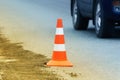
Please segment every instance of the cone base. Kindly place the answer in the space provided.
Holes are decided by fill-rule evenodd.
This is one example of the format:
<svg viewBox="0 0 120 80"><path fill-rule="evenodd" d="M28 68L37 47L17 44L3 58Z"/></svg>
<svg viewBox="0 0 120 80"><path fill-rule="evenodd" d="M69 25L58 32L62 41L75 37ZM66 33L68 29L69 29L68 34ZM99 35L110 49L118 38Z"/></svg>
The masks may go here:
<svg viewBox="0 0 120 80"><path fill-rule="evenodd" d="M50 60L47 64L47 66L51 66L62 67L72 67L74 65L68 61L58 61Z"/></svg>

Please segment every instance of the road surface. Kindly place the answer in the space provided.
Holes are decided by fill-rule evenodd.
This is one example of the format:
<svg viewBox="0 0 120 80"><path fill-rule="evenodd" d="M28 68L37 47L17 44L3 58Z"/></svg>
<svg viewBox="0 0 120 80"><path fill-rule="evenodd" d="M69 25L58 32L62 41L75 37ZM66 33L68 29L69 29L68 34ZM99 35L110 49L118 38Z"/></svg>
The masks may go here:
<svg viewBox="0 0 120 80"><path fill-rule="evenodd" d="M100 39L96 37L94 29L94 27L90 22L89 29L86 31L75 31L72 26L72 22L70 14L70 8L69 10L70 4L70 0L0 0L0 24L1 30L5 35L7 37L13 42L22 42L25 49L28 49L33 51L39 54L43 54L50 58L51 58L53 48L55 31L56 23L57 18L62 18L63 20L65 36L67 54L68 60L70 60L74 65L74 67L70 69L71 70L76 70L73 72L77 73L81 73L81 76L78 78L80 79L74 78L74 80L120 80L120 37L117 37L105 39ZM69 77L65 77L69 80L70 80ZM66 69L63 70L69 70L69 69L64 68Z"/></svg>

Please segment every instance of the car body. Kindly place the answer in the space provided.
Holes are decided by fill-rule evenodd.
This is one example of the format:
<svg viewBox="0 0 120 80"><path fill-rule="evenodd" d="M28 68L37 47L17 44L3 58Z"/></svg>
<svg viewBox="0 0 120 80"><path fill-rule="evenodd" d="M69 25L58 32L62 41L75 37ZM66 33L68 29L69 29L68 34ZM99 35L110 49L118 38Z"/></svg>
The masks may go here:
<svg viewBox="0 0 120 80"><path fill-rule="evenodd" d="M83 30L87 29L87 25L83 25L86 24L88 24L88 20L92 19L93 21L93 23L96 27L96 33L98 37L106 37L110 36L112 31L114 31L114 26L120 26L120 0L71 0L71 13L73 20L73 25L76 30ZM77 20L76 18L77 15ZM100 26L97 25L99 24Z"/></svg>

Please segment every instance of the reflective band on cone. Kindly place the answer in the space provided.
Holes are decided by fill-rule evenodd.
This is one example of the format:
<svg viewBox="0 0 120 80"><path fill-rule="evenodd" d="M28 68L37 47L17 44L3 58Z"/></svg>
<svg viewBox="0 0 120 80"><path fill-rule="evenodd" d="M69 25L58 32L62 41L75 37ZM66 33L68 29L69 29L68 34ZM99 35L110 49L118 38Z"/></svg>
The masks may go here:
<svg viewBox="0 0 120 80"><path fill-rule="evenodd" d="M56 35L64 35L63 28L56 28Z"/></svg>
<svg viewBox="0 0 120 80"><path fill-rule="evenodd" d="M65 51L65 45L63 44L54 44L54 51Z"/></svg>

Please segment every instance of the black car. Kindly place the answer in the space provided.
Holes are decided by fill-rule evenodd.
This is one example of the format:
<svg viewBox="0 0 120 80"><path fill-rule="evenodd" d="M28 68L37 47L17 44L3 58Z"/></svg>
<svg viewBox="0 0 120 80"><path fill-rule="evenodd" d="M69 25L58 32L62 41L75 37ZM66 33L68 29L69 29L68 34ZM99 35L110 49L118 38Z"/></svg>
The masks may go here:
<svg viewBox="0 0 120 80"><path fill-rule="evenodd" d="M73 25L75 30L85 30L87 29L89 20L92 19L93 21L94 26L95 24L95 28L97 36L101 38L106 37L110 37L114 31L114 27L116 26L120 26L120 0L71 0L71 13L73 21Z"/></svg>

